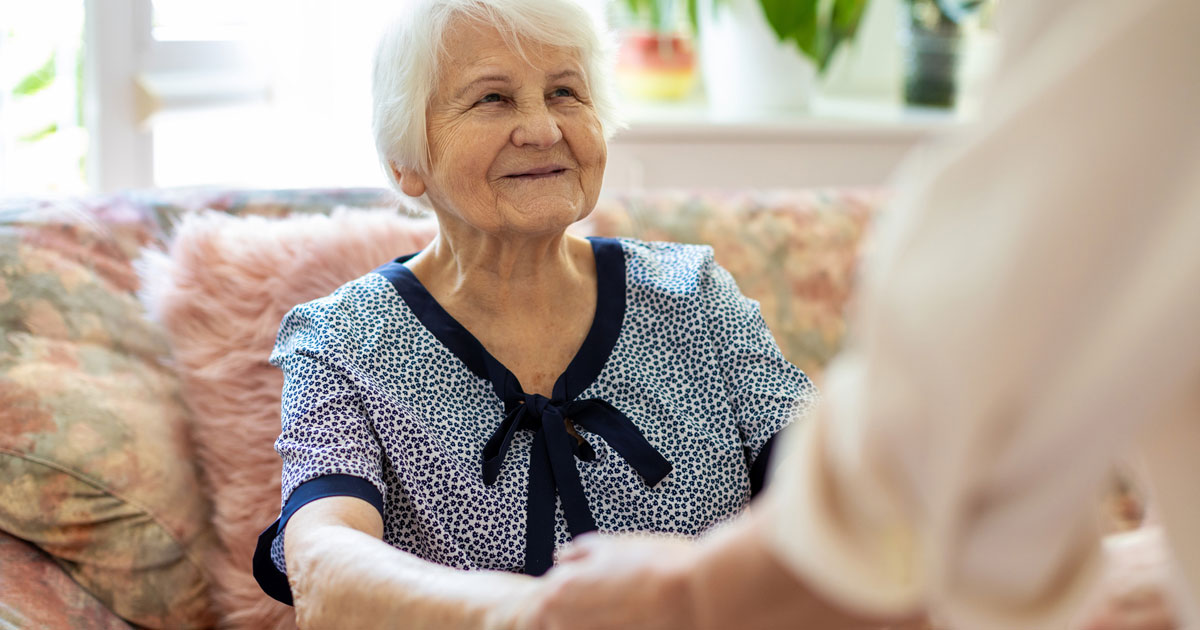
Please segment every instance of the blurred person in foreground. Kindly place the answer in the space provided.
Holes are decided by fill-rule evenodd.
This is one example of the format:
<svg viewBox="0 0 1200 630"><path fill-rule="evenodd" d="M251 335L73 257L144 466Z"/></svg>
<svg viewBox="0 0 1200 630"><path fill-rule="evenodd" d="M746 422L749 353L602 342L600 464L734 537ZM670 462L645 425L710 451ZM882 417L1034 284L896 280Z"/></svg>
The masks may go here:
<svg viewBox="0 0 1200 630"><path fill-rule="evenodd" d="M754 302L744 297L707 246L571 236L564 231L595 208L606 162L606 136L616 128L604 34L577 0L411 0L378 45L373 88L377 150L396 188L427 206L438 219L438 235L425 249L382 266L322 299L298 306L284 318L271 360L285 371L281 437L283 507L280 518L261 535L254 559L255 575L267 593L296 607L298 623L307 628L471 628L509 625L540 585L532 578L551 567L556 549L585 531L651 531L691 537L737 515L760 487L774 435L812 402L816 392L804 374L781 355Z"/></svg>
<svg viewBox="0 0 1200 630"><path fill-rule="evenodd" d="M1000 6L1005 49L993 93L975 123L898 174L898 194L877 230L874 253L862 272L848 347L830 367L825 395L813 418L784 433L769 489L740 522L698 544L589 536L577 542L545 578L554 585L525 624L538 630L605 628L838 628L930 612L954 630L1173 628L1171 605L1186 624L1200 621L1200 218L1200 3L1195 0L1007 0ZM1107 559L1092 509L1117 460L1140 454L1169 549L1148 572L1176 590L1173 603L1147 609L1120 596L1122 569L1109 567L1109 603L1088 607Z"/></svg>

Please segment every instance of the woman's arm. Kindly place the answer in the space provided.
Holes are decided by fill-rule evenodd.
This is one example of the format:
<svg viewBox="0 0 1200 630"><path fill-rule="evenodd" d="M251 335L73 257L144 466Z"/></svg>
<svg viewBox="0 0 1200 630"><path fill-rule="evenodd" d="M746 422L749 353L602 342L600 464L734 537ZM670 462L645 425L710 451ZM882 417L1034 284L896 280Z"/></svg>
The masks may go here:
<svg viewBox="0 0 1200 630"><path fill-rule="evenodd" d="M516 615L535 587L532 577L489 571L468 572L437 565L392 547L382 541L383 524L377 509L359 498L336 496L311 501L296 512L285 529L285 556L299 627L309 630L326 628L499 629L515 627Z"/></svg>

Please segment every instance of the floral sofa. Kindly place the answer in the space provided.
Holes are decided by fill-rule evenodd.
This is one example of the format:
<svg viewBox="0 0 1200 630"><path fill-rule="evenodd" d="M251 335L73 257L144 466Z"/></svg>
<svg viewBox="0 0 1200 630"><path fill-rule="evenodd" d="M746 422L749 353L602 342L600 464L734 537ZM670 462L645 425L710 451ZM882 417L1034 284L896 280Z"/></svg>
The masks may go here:
<svg viewBox="0 0 1200 630"><path fill-rule="evenodd" d="M240 297L214 311L200 298L171 310L145 291L193 290L198 282L224 287L247 268L227 261L257 261L256 235L308 217L338 216L342 222L381 221L416 243L432 234L429 221L401 216L390 192L372 189L276 191L145 191L88 199L0 201L0 628L291 628L290 612L259 594L249 577L254 528L268 524L278 509L278 475L261 472L273 462L269 435L278 430L277 402L281 377L265 363L274 327L289 304L320 296L365 270L333 273L293 294L261 293L271 298ZM756 299L786 355L819 382L820 369L836 351L845 329L842 317L862 236L883 196L874 191L781 191L740 194L661 193L607 198L579 229L582 233L710 244L746 294ZM319 277L314 267L325 265L305 251L287 253L288 270L271 265L249 281L259 291L274 291L280 275ZM254 390L232 408L215 408L204 395L206 379L218 377ZM209 263L187 268L187 253L174 240L190 230L193 246L202 231ZM204 327L230 346L196 350L191 329ZM275 500L228 500L234 486L254 486ZM214 449L209 441L236 439L238 449ZM247 357L245 367L222 361L237 352ZM186 326L174 323L181 308L191 314ZM258 330L251 338L237 336L248 326ZM254 421L237 414L256 406ZM237 223L239 236L220 241ZM271 244L290 240L285 229ZM253 435L239 432L256 423Z"/></svg>

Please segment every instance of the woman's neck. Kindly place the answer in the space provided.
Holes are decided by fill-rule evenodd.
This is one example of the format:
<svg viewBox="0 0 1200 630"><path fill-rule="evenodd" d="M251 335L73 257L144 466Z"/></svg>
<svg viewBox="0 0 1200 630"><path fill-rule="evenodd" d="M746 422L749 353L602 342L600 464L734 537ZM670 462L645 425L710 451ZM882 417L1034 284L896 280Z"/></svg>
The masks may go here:
<svg viewBox="0 0 1200 630"><path fill-rule="evenodd" d="M451 222L442 224L434 241L407 264L417 277L443 306L469 307L472 311L508 315L539 310L550 302L580 291L590 291L595 285L595 269L590 244L583 239L560 232L547 235L490 234Z"/></svg>

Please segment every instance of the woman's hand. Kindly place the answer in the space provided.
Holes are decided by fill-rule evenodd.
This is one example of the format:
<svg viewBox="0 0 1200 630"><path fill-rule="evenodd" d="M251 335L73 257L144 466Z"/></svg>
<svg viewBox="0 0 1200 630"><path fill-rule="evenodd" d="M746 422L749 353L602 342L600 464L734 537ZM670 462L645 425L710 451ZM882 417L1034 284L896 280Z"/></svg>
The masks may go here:
<svg viewBox="0 0 1200 630"><path fill-rule="evenodd" d="M1076 630L1172 630L1178 627L1175 610L1170 598L1172 577L1165 539L1159 526L1152 526L1126 533L1109 536L1104 542L1104 567L1094 595L1084 607L1080 620L1075 626Z"/></svg>

